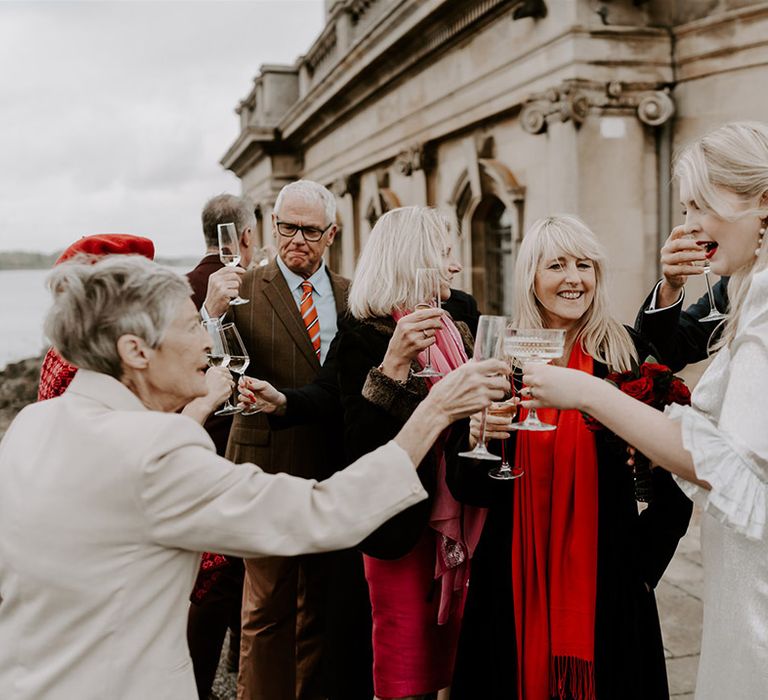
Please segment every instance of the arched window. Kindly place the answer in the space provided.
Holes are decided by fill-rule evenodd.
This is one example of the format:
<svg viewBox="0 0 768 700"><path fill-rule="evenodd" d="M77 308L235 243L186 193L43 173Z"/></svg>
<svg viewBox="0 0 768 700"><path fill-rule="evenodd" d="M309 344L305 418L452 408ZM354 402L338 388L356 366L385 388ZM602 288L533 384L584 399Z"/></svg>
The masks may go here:
<svg viewBox="0 0 768 700"><path fill-rule="evenodd" d="M480 159L480 188L475 184L474 191L468 173L464 173L457 185L454 196L463 260L469 260L471 292L477 300L482 313L497 315L511 315L514 266L518 244L521 238L523 191L510 171L502 164L492 159Z"/></svg>

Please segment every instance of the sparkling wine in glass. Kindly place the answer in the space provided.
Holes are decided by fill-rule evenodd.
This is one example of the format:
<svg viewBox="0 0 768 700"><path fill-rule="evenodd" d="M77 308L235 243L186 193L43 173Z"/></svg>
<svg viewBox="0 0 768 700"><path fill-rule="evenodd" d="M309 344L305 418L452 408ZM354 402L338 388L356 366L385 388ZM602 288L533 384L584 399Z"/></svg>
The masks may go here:
<svg viewBox="0 0 768 700"><path fill-rule="evenodd" d="M217 226L219 248L219 258L224 265L231 267L235 267L240 263L241 255L239 247L239 242L236 227L234 223L224 223ZM239 295L230 300L229 304L234 305L247 304L249 300L241 298Z"/></svg>
<svg viewBox="0 0 768 700"><path fill-rule="evenodd" d="M473 360L480 361L488 359L503 359L503 346L505 330L507 323L507 318L502 316L481 315L478 322L478 327L474 345ZM481 415L480 439L473 450L462 452L458 456L478 459L500 461L500 457L488 451L485 436L486 410L484 409Z"/></svg>
<svg viewBox="0 0 768 700"><path fill-rule="evenodd" d="M710 278L711 267L710 258L717 247L717 244L711 241L697 241L697 244L704 248L707 256L702 265L710 307L709 313L705 316L698 319L700 322L715 321L719 321L727 318L726 314L719 312L716 306Z"/></svg>
<svg viewBox="0 0 768 700"><path fill-rule="evenodd" d="M501 464L497 467L492 468L489 472L489 477L499 480L513 480L525 474L521 467L511 467L509 461L507 454L507 440L501 440ZM488 414L514 418L517 412L517 406L511 397L505 401L492 403L487 410Z"/></svg>
<svg viewBox="0 0 768 700"><path fill-rule="evenodd" d="M229 348L227 344L223 327L219 318L212 318L202 322L203 327L209 335L210 341L210 348L207 356L210 367L229 367L231 360ZM231 404L228 398L224 406L213 414L216 415L226 415L232 413L239 412L239 409Z"/></svg>
<svg viewBox="0 0 768 700"><path fill-rule="evenodd" d="M436 308L440 308L440 284L441 278L439 269L434 268L418 268L416 271L416 297L418 301L415 309ZM431 346L426 348L426 363L423 369L413 375L417 377L442 377L443 374L434 369L431 365L431 356L430 354Z"/></svg>
<svg viewBox="0 0 768 700"><path fill-rule="evenodd" d="M237 375L242 376L249 365L250 359L247 351L240 335L234 323L227 323L222 326L222 333L228 348L230 360L227 366L230 371ZM236 381L233 391L232 399L228 398L227 403L217 414L224 415L238 413L246 413L243 407L234 405L233 402L236 401L238 385Z"/></svg>
<svg viewBox="0 0 768 700"><path fill-rule="evenodd" d="M518 363L529 362L545 364L552 360L563 356L565 341L565 331L558 329L524 329L508 327L504 341L504 352L507 358L516 360ZM524 422L512 425L512 429L519 430L542 431L555 430L556 426L540 421L534 409L530 409Z"/></svg>

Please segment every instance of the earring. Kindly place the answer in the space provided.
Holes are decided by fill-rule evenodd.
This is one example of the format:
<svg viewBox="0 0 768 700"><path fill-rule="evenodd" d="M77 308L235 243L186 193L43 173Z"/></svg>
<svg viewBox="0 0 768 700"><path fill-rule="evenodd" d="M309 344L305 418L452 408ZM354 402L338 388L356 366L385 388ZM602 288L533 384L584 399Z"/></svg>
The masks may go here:
<svg viewBox="0 0 768 700"><path fill-rule="evenodd" d="M754 254L755 256L759 256L762 247L763 241L766 231L768 227L768 220L764 220L763 225L759 230L758 240L758 244Z"/></svg>

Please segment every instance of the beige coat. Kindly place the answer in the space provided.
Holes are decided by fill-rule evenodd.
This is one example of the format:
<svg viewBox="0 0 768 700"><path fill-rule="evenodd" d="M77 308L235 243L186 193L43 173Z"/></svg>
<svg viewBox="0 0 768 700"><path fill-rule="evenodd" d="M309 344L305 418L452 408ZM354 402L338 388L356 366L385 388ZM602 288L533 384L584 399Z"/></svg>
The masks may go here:
<svg viewBox="0 0 768 700"><path fill-rule="evenodd" d="M64 700L93 698L155 700L195 698L195 686L185 636L186 612L201 549L243 556L299 554L352 546L395 513L426 497L408 456L392 442L324 482L305 481L285 474L269 476L252 464L235 465L216 456L203 428L185 416L148 411L124 385L105 375L81 370L64 396L29 406L19 414L0 445L0 694L4 700Z"/></svg>

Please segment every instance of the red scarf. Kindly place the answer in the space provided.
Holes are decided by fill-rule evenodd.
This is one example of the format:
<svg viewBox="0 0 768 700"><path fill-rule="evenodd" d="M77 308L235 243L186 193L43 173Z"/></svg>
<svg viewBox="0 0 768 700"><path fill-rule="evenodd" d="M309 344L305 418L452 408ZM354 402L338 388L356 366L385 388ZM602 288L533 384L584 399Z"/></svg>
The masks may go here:
<svg viewBox="0 0 768 700"><path fill-rule="evenodd" d="M450 431L449 427L437 439L432 449L437 465L436 483L429 523L436 536L435 578L438 583L440 593L438 624L445 624L453 614L462 610L466 594L470 570L470 561L478 544L488 509L461 504L453 498L446 483L445 443ZM444 328L435 332L436 342L430 349L431 365L445 376L468 360L460 333L448 314L440 318ZM441 377L426 377L425 381L430 389ZM422 351L417 358L423 368L426 363L426 351ZM396 322L406 314L397 310L391 315Z"/></svg>
<svg viewBox="0 0 768 700"><path fill-rule="evenodd" d="M525 471L525 476L517 481L513 517L512 572L518 663L518 696L527 700L567 699L595 700L594 659L594 637L596 594L598 501L597 460L594 436L586 427L579 412L574 410L539 409L541 421L557 424L557 430L548 432L518 432L516 458ZM568 366L592 374L594 361L577 343L571 353Z"/></svg>

